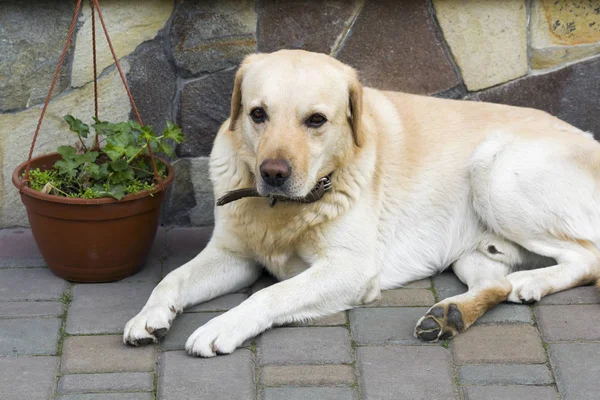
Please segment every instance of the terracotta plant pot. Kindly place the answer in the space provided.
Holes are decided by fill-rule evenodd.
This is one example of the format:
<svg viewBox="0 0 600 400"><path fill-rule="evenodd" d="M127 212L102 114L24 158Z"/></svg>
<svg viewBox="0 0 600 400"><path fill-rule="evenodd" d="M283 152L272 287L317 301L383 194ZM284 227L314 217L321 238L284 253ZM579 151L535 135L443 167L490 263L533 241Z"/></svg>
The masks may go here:
<svg viewBox="0 0 600 400"><path fill-rule="evenodd" d="M111 198L90 199L68 198L42 193L25 186L21 198L26 208L33 235L45 261L55 274L67 280L75 282L107 282L120 280L135 273L143 266L151 248L158 228L161 207L165 194L163 190L158 189L151 195L147 192L128 195L119 201ZM50 169L61 156L57 153L52 153L32 159L31 168ZM13 183L18 189L27 163L23 163L16 168L12 177ZM175 174L172 166L163 159L156 157L167 165L168 175L164 182L165 188L172 183Z"/></svg>

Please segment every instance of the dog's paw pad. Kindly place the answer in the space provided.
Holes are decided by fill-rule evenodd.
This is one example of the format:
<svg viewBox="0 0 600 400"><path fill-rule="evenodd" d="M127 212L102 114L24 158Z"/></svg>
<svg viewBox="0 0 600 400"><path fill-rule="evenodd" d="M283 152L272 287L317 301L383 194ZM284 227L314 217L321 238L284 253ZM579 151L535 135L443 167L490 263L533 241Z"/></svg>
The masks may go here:
<svg viewBox="0 0 600 400"><path fill-rule="evenodd" d="M464 325L461 312L456 304L443 304L434 306L426 315L419 320L415 329L415 336L420 339L425 341L432 342L451 338L464 330Z"/></svg>

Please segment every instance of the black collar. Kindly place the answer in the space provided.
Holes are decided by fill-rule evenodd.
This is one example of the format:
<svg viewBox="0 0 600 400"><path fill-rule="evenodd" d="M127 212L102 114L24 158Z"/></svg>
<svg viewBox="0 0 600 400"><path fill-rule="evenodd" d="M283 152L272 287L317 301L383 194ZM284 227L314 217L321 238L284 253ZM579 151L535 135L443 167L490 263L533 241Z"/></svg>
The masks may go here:
<svg viewBox="0 0 600 400"><path fill-rule="evenodd" d="M330 174L318 180L316 184L310 192L305 196L301 198L294 198L278 195L261 196L255 188L246 188L233 190L228 192L217 200L216 205L218 206L222 206L245 197L264 197L269 199L269 204L272 208L277 201L287 202L312 203L321 199L327 191L331 189L332 185L331 178L331 172Z"/></svg>

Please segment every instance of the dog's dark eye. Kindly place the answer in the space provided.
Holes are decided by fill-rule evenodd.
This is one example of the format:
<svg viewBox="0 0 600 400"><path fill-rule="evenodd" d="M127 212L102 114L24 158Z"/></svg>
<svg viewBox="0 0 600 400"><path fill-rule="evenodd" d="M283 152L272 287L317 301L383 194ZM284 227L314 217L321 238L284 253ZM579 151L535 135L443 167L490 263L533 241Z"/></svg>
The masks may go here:
<svg viewBox="0 0 600 400"><path fill-rule="evenodd" d="M251 110L250 115L254 122L257 123L262 123L264 122L266 118L266 114L263 108L258 107Z"/></svg>
<svg viewBox="0 0 600 400"><path fill-rule="evenodd" d="M327 120L322 114L316 113L307 118L306 125L310 127L314 127L314 128L322 126Z"/></svg>

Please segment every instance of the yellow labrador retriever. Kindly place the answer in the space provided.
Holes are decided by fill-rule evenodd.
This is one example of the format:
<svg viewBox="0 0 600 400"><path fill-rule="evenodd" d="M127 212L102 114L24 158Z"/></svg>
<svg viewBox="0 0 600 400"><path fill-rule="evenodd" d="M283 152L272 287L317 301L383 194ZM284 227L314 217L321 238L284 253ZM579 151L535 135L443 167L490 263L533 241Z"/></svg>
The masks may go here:
<svg viewBox="0 0 600 400"><path fill-rule="evenodd" d="M382 290L402 287L405 283L434 275L453 264L455 273L468 287L468 292L436 303L417 324L414 335L426 341L445 339L463 331L493 306L503 301L530 302L555 292L596 281L600 276L600 145L591 136L554 117L537 110L476 102L458 101L381 91L361 86L354 70L329 56L301 51L283 51L249 56L238 70L231 105L231 116L219 130L210 159L211 179L220 206L215 207L215 229L210 243L197 257L166 276L153 292L144 308L124 328L124 342L133 345L149 344L167 332L175 316L187 307L248 286L257 279L263 266L281 281L251 296L240 305L198 328L185 343L189 354L205 357L231 353L246 340L274 326L323 316L373 301Z"/></svg>

